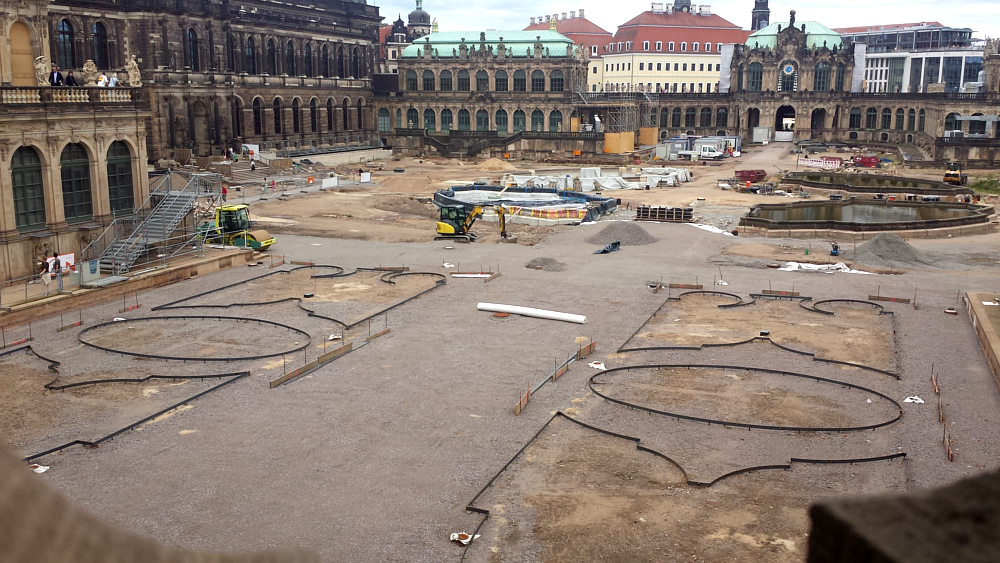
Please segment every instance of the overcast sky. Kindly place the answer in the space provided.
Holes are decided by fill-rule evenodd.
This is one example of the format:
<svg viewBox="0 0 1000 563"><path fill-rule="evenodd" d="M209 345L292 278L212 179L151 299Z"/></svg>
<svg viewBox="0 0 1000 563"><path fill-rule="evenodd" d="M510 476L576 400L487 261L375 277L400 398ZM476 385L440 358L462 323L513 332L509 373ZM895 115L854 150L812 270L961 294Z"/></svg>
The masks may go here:
<svg viewBox="0 0 1000 563"><path fill-rule="evenodd" d="M1000 36L1000 2L996 0L970 0L943 2L939 0L840 0L819 5L809 2L770 0L771 21L788 21L788 10L795 9L799 21L814 20L833 28L853 26L936 21L951 27L968 27L974 30L977 38ZM650 9L650 2L574 0L545 1L509 0L502 2L475 0L456 2L452 0L424 0L424 9L439 21L440 31L459 31L492 29L519 30L529 25L529 17L585 9L587 18L612 33L623 23L642 12ZM691 0L695 4L710 4L713 12L745 29L750 28L753 0ZM404 21L415 6L414 0L367 0L381 8L385 23L392 23L400 13Z"/></svg>

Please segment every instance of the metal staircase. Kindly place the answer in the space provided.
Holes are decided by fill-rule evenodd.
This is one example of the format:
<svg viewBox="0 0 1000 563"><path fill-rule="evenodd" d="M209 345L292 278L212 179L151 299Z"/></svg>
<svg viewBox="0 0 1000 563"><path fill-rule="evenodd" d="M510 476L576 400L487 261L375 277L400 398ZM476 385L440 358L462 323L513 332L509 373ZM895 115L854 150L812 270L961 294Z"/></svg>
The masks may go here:
<svg viewBox="0 0 1000 563"><path fill-rule="evenodd" d="M218 176L195 175L190 177L184 177L178 174L169 174L163 179L157 179L156 188L151 190L149 198L134 215L116 218L82 253L84 260L98 259L102 273L117 275L126 274L139 259L147 254L152 246L161 245L165 252L172 246L183 247L186 243L178 245L168 244L173 233L196 206L199 198L208 197L214 200L219 194Z"/></svg>

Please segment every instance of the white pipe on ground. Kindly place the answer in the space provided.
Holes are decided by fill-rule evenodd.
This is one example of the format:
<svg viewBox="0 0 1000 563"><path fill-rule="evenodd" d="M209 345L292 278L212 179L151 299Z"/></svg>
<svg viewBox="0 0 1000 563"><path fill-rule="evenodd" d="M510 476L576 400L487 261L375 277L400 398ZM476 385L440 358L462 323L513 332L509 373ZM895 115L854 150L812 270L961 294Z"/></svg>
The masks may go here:
<svg viewBox="0 0 1000 563"><path fill-rule="evenodd" d="M582 324L586 324L586 316L566 313L519 306L488 303L480 302L478 305L478 310L492 312L500 312L550 320L555 320Z"/></svg>

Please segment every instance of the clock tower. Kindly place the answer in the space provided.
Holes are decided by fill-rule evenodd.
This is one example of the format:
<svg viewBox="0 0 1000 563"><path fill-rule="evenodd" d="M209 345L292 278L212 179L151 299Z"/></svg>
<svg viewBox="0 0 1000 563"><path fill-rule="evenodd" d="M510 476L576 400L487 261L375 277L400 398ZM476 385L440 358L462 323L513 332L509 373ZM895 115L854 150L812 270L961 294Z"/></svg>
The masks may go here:
<svg viewBox="0 0 1000 563"><path fill-rule="evenodd" d="M755 5L752 11L752 20L751 31L757 31L766 27L769 25L769 17L770 11L768 5L768 0L755 0Z"/></svg>

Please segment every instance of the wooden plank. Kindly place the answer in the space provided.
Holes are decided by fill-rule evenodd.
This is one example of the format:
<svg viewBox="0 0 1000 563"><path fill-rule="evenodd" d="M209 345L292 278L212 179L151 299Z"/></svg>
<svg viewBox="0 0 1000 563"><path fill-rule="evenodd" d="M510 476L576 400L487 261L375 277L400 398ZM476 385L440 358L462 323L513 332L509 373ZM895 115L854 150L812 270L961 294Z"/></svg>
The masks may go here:
<svg viewBox="0 0 1000 563"><path fill-rule="evenodd" d="M84 324L83 321L78 321L71 324L57 328L55 332L61 332L68 329L75 327L80 326Z"/></svg>
<svg viewBox="0 0 1000 563"><path fill-rule="evenodd" d="M320 363L326 363L351 351L353 347L353 343L348 343L338 348L330 351L326 353L319 356Z"/></svg>
<svg viewBox="0 0 1000 563"><path fill-rule="evenodd" d="M761 294L768 295L784 296L793 297L800 297L800 292L789 291L773 290L762 290Z"/></svg>
<svg viewBox="0 0 1000 563"><path fill-rule="evenodd" d="M681 289L688 289L699 290L703 289L703 285L697 284L681 284L671 283L667 286L670 288Z"/></svg>
<svg viewBox="0 0 1000 563"><path fill-rule="evenodd" d="M371 335L366 338L366 342L369 342L379 337L389 333L391 329L387 328L386 329Z"/></svg>
<svg viewBox="0 0 1000 563"><path fill-rule="evenodd" d="M501 275L498 271L492 275L488 278L484 280L484 283L488 283Z"/></svg>
<svg viewBox="0 0 1000 563"><path fill-rule="evenodd" d="M877 295L875 296L869 295L867 300L874 301L878 301L895 302L907 304L911 302L909 298L900 298L883 296Z"/></svg>

